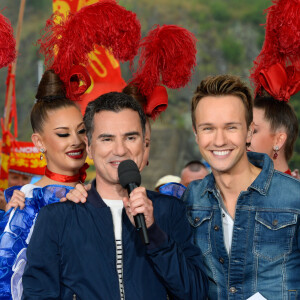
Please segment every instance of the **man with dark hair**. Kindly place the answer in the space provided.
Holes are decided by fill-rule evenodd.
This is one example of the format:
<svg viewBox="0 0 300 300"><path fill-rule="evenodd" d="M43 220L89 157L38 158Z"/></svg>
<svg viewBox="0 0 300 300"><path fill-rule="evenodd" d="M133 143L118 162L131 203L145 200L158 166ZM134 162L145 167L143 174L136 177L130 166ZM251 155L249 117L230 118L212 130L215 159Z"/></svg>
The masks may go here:
<svg viewBox="0 0 300 300"><path fill-rule="evenodd" d="M180 183L187 187L191 181L202 179L208 174L208 171L204 164L201 161L197 160L192 160L185 165L181 172L181 179Z"/></svg>
<svg viewBox="0 0 300 300"><path fill-rule="evenodd" d="M246 143L250 143L252 128L252 97L249 89L238 77L226 75L205 78L197 88L192 101L192 112L193 128L202 157L210 164L212 172L202 180L191 182L183 196L183 200L187 206L187 215L194 232L194 241L202 251L206 271L209 278L209 299L283 299L298 299L300 294L300 181L275 170L271 159L265 154L246 151Z"/></svg>
<svg viewBox="0 0 300 300"><path fill-rule="evenodd" d="M144 150L145 116L139 104L130 96L119 93L108 93L88 104L84 118L87 134L87 153L94 160L96 171L96 178L93 182L85 203L77 204L68 201L47 206L40 211L27 252L28 261L23 278L24 299L134 299L139 300L168 299L206 299L207 279L201 268L201 254L199 249L191 243L192 232L185 215L184 205L179 199L146 190L142 187L137 187L128 195L127 190L120 185L117 171L120 163L125 160L133 160L139 168L142 163ZM139 235L135 229L133 217L140 213L144 215L150 243L146 247L142 242Z"/></svg>

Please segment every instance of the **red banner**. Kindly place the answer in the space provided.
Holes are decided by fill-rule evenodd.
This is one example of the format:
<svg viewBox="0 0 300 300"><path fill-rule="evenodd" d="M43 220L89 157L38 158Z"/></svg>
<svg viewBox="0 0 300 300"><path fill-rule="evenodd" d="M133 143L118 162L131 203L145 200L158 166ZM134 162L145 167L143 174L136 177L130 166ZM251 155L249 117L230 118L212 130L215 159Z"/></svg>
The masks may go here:
<svg viewBox="0 0 300 300"><path fill-rule="evenodd" d="M2 144L1 153L1 171L2 175L0 181L0 188L3 190L8 188L8 184L7 179L9 170L12 170L16 172L31 175L44 175L44 172L46 164L46 159L40 160L40 155L39 151L32 142L28 142L14 141L12 136L8 133L4 133L3 138L4 144Z"/></svg>
<svg viewBox="0 0 300 300"><path fill-rule="evenodd" d="M0 178L0 190L4 191L7 187L8 189L8 176L9 164L9 160L11 145L11 141L10 143L11 138L9 132L6 132L2 131L2 136L1 159Z"/></svg>
<svg viewBox="0 0 300 300"><path fill-rule="evenodd" d="M98 46L95 50L89 54L90 62L89 66L86 67L90 75L92 82L91 86L81 98L81 101L77 101L80 106L83 114L84 114L86 105L91 101L95 99L99 96L105 93L113 91L122 91L126 84L121 75L121 71L119 63L113 56L111 53L104 48ZM90 5L98 2L102 0L53 0L53 11L58 11L65 15L69 12L73 13L79 10L83 7L89 5Z"/></svg>
<svg viewBox="0 0 300 300"><path fill-rule="evenodd" d="M13 141L12 143L10 156L9 159L9 169L22 173L26 173L32 175L44 175L45 166L47 165L46 159L40 160L40 153L38 149L34 145L32 142Z"/></svg>

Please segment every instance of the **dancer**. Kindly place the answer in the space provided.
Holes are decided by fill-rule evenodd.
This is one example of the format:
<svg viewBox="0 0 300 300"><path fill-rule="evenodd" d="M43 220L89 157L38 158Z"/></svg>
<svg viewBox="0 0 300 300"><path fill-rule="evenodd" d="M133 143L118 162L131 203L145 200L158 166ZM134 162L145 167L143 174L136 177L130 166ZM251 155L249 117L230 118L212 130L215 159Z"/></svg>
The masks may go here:
<svg viewBox="0 0 300 300"><path fill-rule="evenodd" d="M18 197L25 197L25 208L13 210L7 216L8 222L3 232L0 237L0 252L1 286L0 293L1 299L20 299L22 289L21 278L26 261L26 249L30 239L36 216L41 208L45 205L59 201L72 188L79 182L84 182L86 175L84 170L88 167L85 163L86 153L84 140L85 134L85 128L83 122L83 118L79 109L74 102L65 98L62 83L58 77L53 71L50 70L45 72L39 86L36 97L37 101L34 106L31 113L31 123L33 131L32 140L35 145L41 152L41 159L47 159L47 165L45 174L39 181L34 184L28 184L22 187L19 191L15 191L11 201L18 201ZM15 188L6 189L6 195L10 196Z"/></svg>
<svg viewBox="0 0 300 300"><path fill-rule="evenodd" d="M277 0L268 10L264 44L260 53L254 62L254 66L250 72L250 76L255 88L254 113L254 128L253 137L248 150L267 153L273 161L275 169L291 175L288 163L292 156L295 142L298 136L299 127L297 118L295 112L288 102L300 89L300 41L299 37L300 31L300 23L299 19L300 5L300 1L293 1Z"/></svg>
<svg viewBox="0 0 300 300"><path fill-rule="evenodd" d="M295 143L297 139L299 130L297 117L293 108L288 102L278 100L269 96L258 96L254 101L253 117L254 127L250 147L249 145L248 150L258 152L266 153L273 161L275 169L290 175L292 175L288 163L292 157Z"/></svg>

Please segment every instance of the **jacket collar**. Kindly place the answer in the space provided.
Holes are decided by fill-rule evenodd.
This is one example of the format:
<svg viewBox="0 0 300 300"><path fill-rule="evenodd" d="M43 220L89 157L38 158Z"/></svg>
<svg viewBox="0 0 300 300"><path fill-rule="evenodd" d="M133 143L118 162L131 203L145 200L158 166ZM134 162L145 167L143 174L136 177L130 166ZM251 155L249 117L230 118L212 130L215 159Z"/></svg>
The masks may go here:
<svg viewBox="0 0 300 300"><path fill-rule="evenodd" d="M249 186L248 190L253 189L257 191L262 195L266 195L269 188L274 171L274 165L272 161L267 154L252 152L247 152L248 160L254 165L262 170L253 183ZM202 197L207 191L212 193L217 194L215 183L215 179L212 173L203 179L204 186L203 191L201 195Z"/></svg>
<svg viewBox="0 0 300 300"><path fill-rule="evenodd" d="M96 180L95 178L92 182L90 191L88 193L87 202L94 206L95 207L99 208L103 207L107 207L107 206L104 201L103 201L96 188Z"/></svg>
<svg viewBox="0 0 300 300"><path fill-rule="evenodd" d="M252 152L248 152L247 154L250 162L257 167L262 169L260 173L254 181L250 186L249 188L251 188L258 191L261 195L266 195L271 183L272 178L274 173L274 166L273 162L267 154L261 153Z"/></svg>

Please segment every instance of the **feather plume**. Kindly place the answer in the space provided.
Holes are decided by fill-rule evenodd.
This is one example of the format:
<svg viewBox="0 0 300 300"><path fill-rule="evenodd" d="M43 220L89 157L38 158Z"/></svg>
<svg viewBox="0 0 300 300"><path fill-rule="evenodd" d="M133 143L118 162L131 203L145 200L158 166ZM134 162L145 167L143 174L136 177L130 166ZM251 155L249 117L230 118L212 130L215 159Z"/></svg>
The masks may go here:
<svg viewBox="0 0 300 300"><path fill-rule="evenodd" d="M184 87L190 80L192 71L196 65L196 39L192 33L185 29L174 25L165 25L161 26L157 25L157 27L151 30L145 38L141 42L140 46L141 52L138 65L138 69L133 76L131 83L137 85L141 93L146 96L151 96L152 93L155 87L162 84L173 89Z"/></svg>
<svg viewBox="0 0 300 300"><path fill-rule="evenodd" d="M16 44L13 33L13 29L8 19L1 14L0 15L0 68L7 66L9 64L15 60L16 56Z"/></svg>
<svg viewBox="0 0 300 300"><path fill-rule="evenodd" d="M265 33L265 39L263 47L259 55L254 62L254 66L250 72L250 77L255 87L255 94L261 94L262 85L260 81L261 76L260 75L263 70L269 70L274 65L278 63L282 65L286 70L287 74L289 67L293 66L296 72L300 71L300 12L300 0L274 0L273 5L266 10L267 14L267 19Z"/></svg>
<svg viewBox="0 0 300 300"><path fill-rule="evenodd" d="M67 87L67 96L72 99L76 96L71 93L68 81L70 77L70 70L75 65L87 65L89 61L88 54L92 51L97 44L111 50L116 59L123 61L132 60L137 53L141 35L141 28L135 14L118 5L115 1L110 0L106 0L82 8L81 10L74 14L70 14L65 18L57 12L53 14L46 24L44 36L38 41L41 53L45 56L45 63L48 69L53 69L60 77Z"/></svg>

